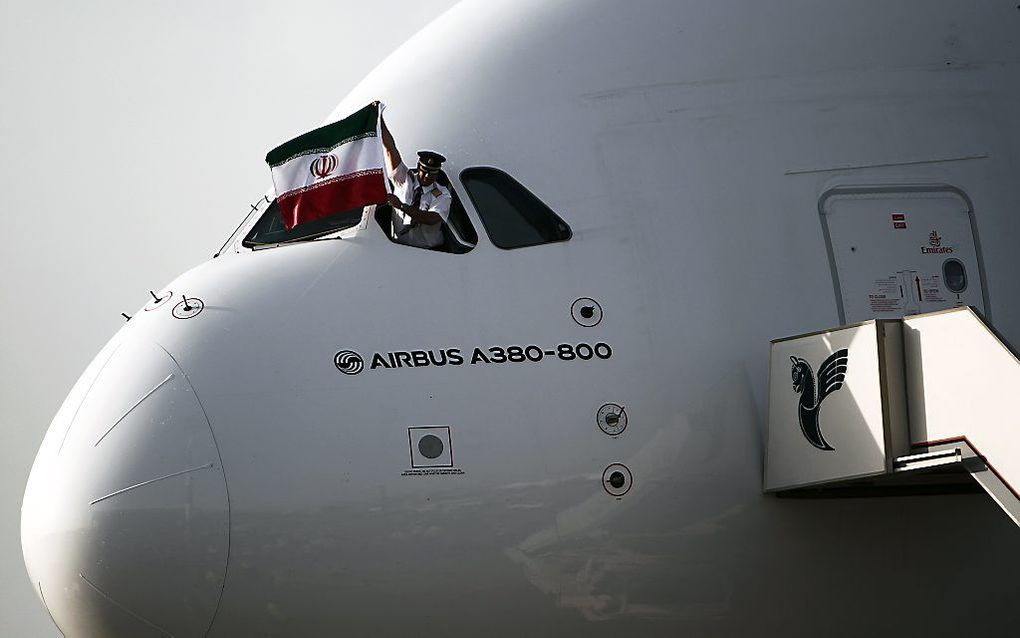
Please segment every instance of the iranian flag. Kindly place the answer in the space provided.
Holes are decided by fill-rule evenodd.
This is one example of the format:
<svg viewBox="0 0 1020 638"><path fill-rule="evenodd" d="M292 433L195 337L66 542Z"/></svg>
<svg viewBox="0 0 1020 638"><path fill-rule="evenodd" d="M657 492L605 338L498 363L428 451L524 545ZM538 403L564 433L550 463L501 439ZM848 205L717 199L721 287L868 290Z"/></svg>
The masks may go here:
<svg viewBox="0 0 1020 638"><path fill-rule="evenodd" d="M387 190L384 174L385 158L380 129L382 105L376 102L339 121L305 133L271 150L265 158L270 168L283 221L287 229L334 214L386 201Z"/></svg>

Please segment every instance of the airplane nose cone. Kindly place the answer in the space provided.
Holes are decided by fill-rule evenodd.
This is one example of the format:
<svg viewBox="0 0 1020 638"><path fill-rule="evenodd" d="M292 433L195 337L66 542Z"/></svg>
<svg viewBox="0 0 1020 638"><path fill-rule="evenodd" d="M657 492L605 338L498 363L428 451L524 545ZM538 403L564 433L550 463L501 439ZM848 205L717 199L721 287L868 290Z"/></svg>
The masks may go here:
<svg viewBox="0 0 1020 638"><path fill-rule="evenodd" d="M22 546L29 575L55 623L67 637L205 636L212 622L224 583L228 550L229 530L227 487L213 433L194 388L172 356L155 343L124 338L107 346L82 376L53 421L38 454L29 479L22 510Z"/></svg>

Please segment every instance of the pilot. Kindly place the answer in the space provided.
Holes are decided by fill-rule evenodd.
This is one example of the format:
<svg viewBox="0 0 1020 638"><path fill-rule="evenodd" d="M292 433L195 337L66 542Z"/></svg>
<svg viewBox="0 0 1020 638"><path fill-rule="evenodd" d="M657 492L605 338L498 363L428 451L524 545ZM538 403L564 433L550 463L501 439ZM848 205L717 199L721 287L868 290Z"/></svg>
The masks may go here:
<svg viewBox="0 0 1020 638"><path fill-rule="evenodd" d="M393 209L392 221L393 237L396 242L423 248L434 248L442 245L444 241L442 225L448 218L452 197L449 190L436 181L446 157L432 151L419 151L417 167L413 172L404 164L388 129L383 121L382 136L388 164L390 177L394 185L394 193L388 196L387 201Z"/></svg>

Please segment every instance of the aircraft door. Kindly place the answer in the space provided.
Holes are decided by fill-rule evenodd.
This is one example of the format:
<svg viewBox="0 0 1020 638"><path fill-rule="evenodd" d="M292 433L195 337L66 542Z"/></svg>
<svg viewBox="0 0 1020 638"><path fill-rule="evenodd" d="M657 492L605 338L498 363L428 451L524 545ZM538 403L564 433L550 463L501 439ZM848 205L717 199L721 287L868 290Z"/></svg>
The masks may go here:
<svg viewBox="0 0 1020 638"><path fill-rule="evenodd" d="M828 191L822 196L819 205L832 271L840 319L845 325L875 318L887 319L969 305L987 315L985 288L970 202L960 190L944 185L902 187L842 187Z"/></svg>

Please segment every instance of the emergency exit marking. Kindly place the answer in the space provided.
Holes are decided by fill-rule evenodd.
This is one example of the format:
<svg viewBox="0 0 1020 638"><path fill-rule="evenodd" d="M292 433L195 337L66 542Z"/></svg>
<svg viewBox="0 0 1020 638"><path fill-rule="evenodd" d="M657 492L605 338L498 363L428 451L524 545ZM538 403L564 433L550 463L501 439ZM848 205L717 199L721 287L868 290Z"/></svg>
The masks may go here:
<svg viewBox="0 0 1020 638"><path fill-rule="evenodd" d="M891 216L893 223L894 229L907 229L906 218L905 214L901 213L892 213Z"/></svg>

